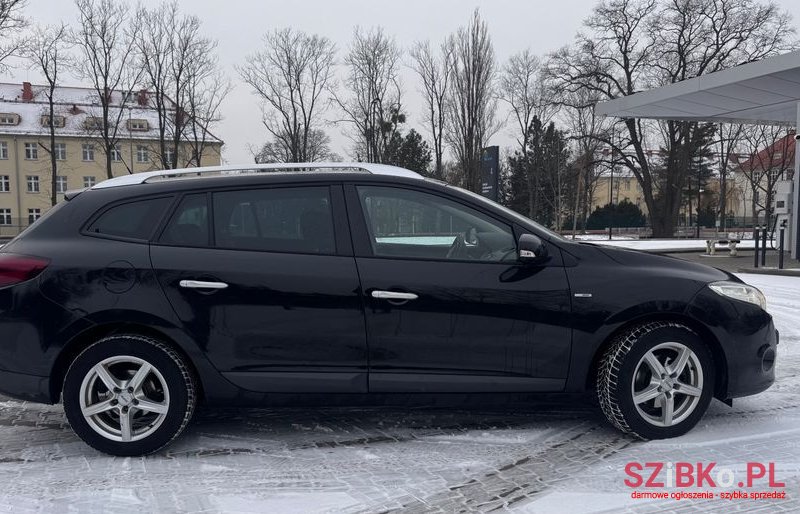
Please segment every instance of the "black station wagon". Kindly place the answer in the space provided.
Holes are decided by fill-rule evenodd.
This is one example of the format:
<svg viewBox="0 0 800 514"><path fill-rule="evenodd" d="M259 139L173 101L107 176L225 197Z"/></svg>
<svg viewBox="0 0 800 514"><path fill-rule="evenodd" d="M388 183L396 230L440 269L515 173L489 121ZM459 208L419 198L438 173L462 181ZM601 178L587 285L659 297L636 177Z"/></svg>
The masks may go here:
<svg viewBox="0 0 800 514"><path fill-rule="evenodd" d="M525 218L478 195L397 168L360 163L264 165L160 171L120 177L65 195L65 199L0 251L0 392L33 402L62 403L73 430L92 447L117 456L156 452L182 433L197 405L271 405L292 398L356 398L419 393L594 393L611 424L645 439L683 435L699 421L713 397L725 401L762 391L772 385L778 337L761 292L726 272L666 257L569 241Z"/></svg>

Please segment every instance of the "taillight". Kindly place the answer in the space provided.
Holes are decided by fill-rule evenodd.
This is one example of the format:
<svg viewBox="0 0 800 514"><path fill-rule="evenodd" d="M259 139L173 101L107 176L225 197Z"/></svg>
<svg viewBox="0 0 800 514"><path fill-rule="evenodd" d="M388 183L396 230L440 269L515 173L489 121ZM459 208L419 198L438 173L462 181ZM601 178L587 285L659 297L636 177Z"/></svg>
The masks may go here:
<svg viewBox="0 0 800 514"><path fill-rule="evenodd" d="M44 258L6 253L0 253L0 287L8 286L32 279L38 275L46 268L50 261Z"/></svg>

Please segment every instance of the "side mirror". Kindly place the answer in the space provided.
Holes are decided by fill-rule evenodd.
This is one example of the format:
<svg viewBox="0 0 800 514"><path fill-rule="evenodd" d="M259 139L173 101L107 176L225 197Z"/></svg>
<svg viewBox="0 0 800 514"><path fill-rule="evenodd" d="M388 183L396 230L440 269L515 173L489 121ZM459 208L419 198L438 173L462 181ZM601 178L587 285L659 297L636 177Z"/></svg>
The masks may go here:
<svg viewBox="0 0 800 514"><path fill-rule="evenodd" d="M520 236L518 244L518 258L520 262L527 263L540 263L547 259L547 249L543 242L539 237L532 234L524 234Z"/></svg>

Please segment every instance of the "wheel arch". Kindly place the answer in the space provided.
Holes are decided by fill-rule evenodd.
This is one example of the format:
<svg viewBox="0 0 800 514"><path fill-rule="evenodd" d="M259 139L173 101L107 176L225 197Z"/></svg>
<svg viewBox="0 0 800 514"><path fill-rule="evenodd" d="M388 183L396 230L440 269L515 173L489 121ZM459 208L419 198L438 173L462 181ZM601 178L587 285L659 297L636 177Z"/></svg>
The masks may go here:
<svg viewBox="0 0 800 514"><path fill-rule="evenodd" d="M70 365L78 355L92 344L105 337L115 334L123 334L128 333L151 337L160 341L174 350L182 357L197 379L198 397L202 400L204 396L202 374L192 356L176 341L161 330L145 324L132 322L109 322L95 325L75 335L67 342L59 353L55 360L50 373L49 390L51 402L56 403L60 398L65 378Z"/></svg>
<svg viewBox="0 0 800 514"><path fill-rule="evenodd" d="M593 390L600 361L603 355L619 334L623 333L638 325L651 322L659 321L674 322L685 326L695 332L708 347L714 362L715 372L714 397L724 399L727 388L728 376L727 362L724 351L719 341L710 329L700 322L687 315L674 313L655 314L645 315L627 321L611 332L596 349L592 358L585 380L585 386L588 391Z"/></svg>

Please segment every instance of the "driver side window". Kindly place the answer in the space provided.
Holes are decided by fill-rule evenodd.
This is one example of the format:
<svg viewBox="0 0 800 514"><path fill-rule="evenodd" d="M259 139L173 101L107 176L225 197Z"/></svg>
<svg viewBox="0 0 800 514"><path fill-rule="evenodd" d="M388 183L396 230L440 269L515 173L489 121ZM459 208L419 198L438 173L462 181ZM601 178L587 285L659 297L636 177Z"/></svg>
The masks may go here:
<svg viewBox="0 0 800 514"><path fill-rule="evenodd" d="M375 256L442 260L446 259L491 262L516 259L516 242L510 227L487 216L478 211L436 195L409 189L374 186L359 186L358 191L363 211L366 218L372 249Z"/></svg>

